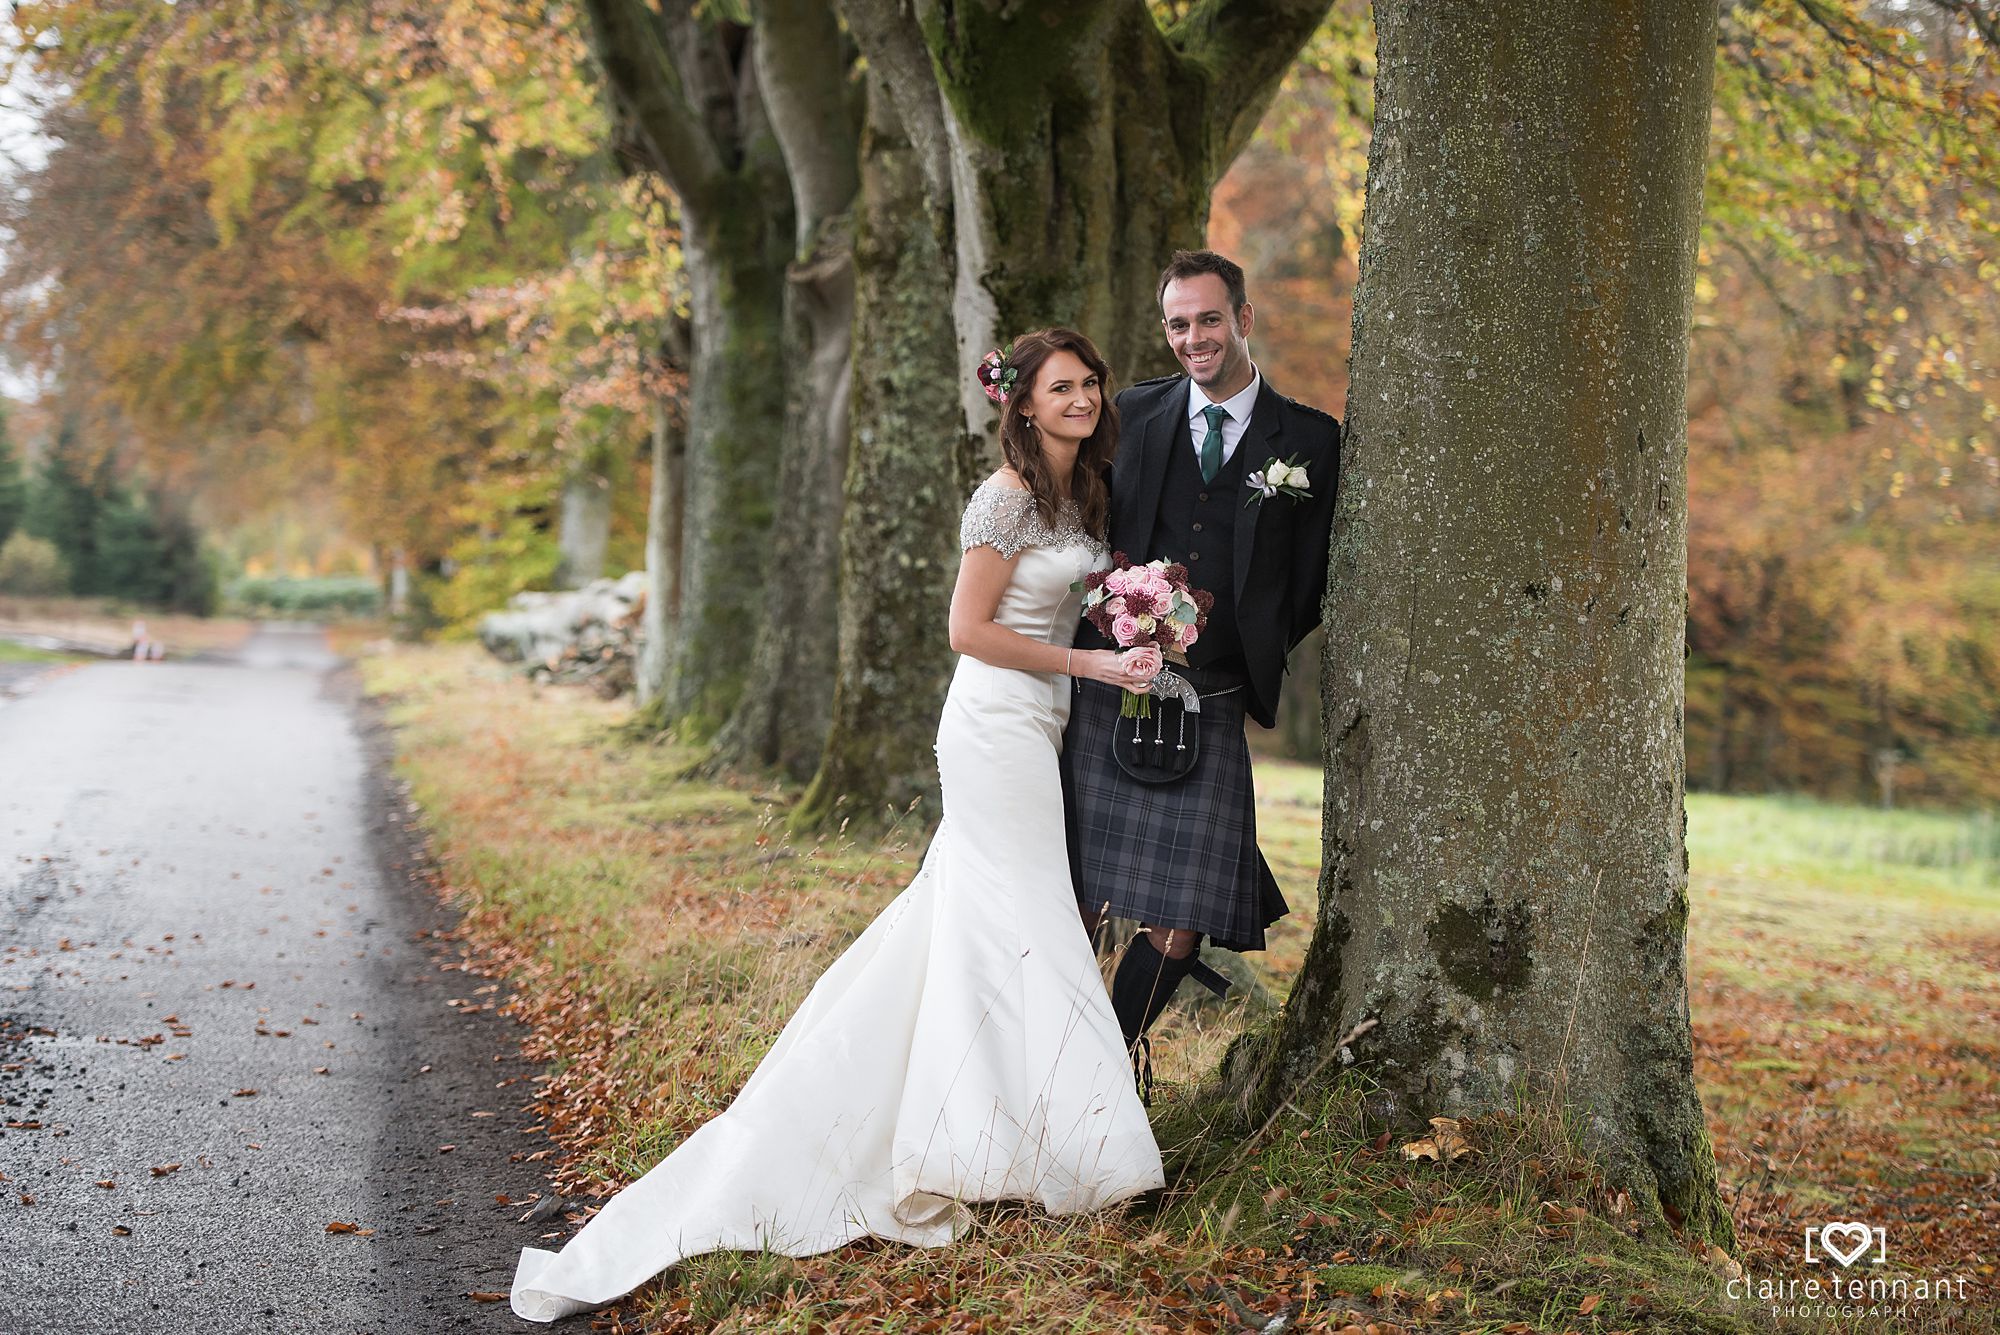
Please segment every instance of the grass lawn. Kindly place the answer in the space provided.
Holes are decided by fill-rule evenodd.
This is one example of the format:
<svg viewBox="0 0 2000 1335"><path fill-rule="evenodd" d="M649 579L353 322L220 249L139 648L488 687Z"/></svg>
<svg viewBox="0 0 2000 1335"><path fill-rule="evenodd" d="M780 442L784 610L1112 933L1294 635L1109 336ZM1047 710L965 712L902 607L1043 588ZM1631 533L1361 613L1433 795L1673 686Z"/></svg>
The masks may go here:
<svg viewBox="0 0 2000 1335"><path fill-rule="evenodd" d="M0 638L0 663L52 664L71 660L72 656L23 644L4 638Z"/></svg>
<svg viewBox="0 0 2000 1335"><path fill-rule="evenodd" d="M1157 1199L1091 1219L1050 1220L1018 1208L982 1209L963 1243L934 1251L862 1244L803 1262L741 1253L694 1259L598 1321L617 1331L1241 1331L1290 1312L1286 1330L1504 1332L1989 1329L1995 1255L2000 971L2000 866L1991 825L1964 818L1858 811L1784 800L1698 797L1689 801L1693 876L1690 963L1698 1074L1750 1272L1797 1276L1803 1225L1851 1218L1885 1226L1898 1268L1975 1272L1986 1297L1883 1324L1879 1317L1788 1322L1723 1295L1717 1274L1695 1256L1635 1244L1549 1118L1496 1116L1466 1127L1480 1155L1447 1168L1406 1162L1341 1089L1249 1136L1198 1082L1246 1019L1242 1008L1172 1013L1154 1118L1174 1184ZM626 708L565 688L536 688L467 645L378 651L361 666L398 730L399 763L432 836L443 880L494 973L508 977L531 1054L547 1064L534 1101L555 1144L534 1152L581 1207L643 1171L729 1101L819 972L908 879L927 832L900 828L886 840L791 840L781 818L793 793L682 779L693 752L617 740ZM1280 995L1308 940L1318 859L1319 774L1299 766L1258 762L1263 844L1295 910L1255 964Z"/></svg>

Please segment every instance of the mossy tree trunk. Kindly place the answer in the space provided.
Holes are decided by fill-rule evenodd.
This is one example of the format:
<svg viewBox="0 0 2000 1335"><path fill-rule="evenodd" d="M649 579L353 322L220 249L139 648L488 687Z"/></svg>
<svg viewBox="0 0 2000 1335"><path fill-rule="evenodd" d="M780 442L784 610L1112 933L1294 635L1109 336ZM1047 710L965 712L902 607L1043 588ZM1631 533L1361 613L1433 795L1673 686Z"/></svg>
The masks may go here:
<svg viewBox="0 0 2000 1335"><path fill-rule="evenodd" d="M839 650L831 725L817 775L793 818L800 827L817 827L849 814L871 822L936 794L937 778L932 748L951 660L944 621L957 564L956 525L972 467L970 444L960 429L952 312L938 295L950 289L951 271L936 217L926 206L920 159L878 78L870 91L862 152L862 208L856 240L857 342L853 373L854 407L842 535Z"/></svg>
<svg viewBox="0 0 2000 1335"><path fill-rule="evenodd" d="M1159 327L1154 282L1173 249L1203 244L1210 189L1251 135L1295 54L1325 13L1331 0L1206 0L1164 32L1143 1L836 0L889 107L872 107L864 244L855 389L855 421L843 537L842 634L833 723L820 772L794 821L812 825L841 810L875 814L933 790L935 717L951 662L945 626L960 509L990 448L993 411L971 378L975 362L998 341L1042 324L1074 324L1098 340L1123 384L1173 367Z"/></svg>
<svg viewBox="0 0 2000 1335"><path fill-rule="evenodd" d="M818 766L829 723L837 639L837 597L842 491L848 453L849 399L855 291L852 212L858 187L859 83L850 76L852 49L825 0L757 0L752 6L758 75L773 131L782 147L795 205L794 253L787 274L784 338L787 402L776 488L777 524L770 530L765 593L741 699L716 742L709 764L717 769L774 767L793 779L808 780Z"/></svg>
<svg viewBox="0 0 2000 1335"><path fill-rule="evenodd" d="M612 96L621 138L670 185L678 201L689 291L691 343L679 619L657 704L660 722L695 740L711 739L740 702L761 613L774 501L787 404L784 329L787 266L793 254L793 206L783 155L771 127L755 73L755 31L697 17L691 0L586 0L596 55Z"/></svg>
<svg viewBox="0 0 2000 1335"><path fill-rule="evenodd" d="M1717 15L1707 0L1519 0L1444 7L1379 0L1376 114L1355 320L1354 379L1327 607L1323 696L1328 764L1319 927L1273 1042L1239 1049L1232 1071L1264 1105L1355 1060L1376 1084L1376 1111L1399 1122L1504 1107L1524 1083L1572 1110L1602 1163L1656 1226L1663 1214L1726 1246L1731 1237L1693 1077L1685 969L1683 678L1686 548L1685 381ZM1368 1019L1379 1022L1343 1052L1332 1045Z"/></svg>
<svg viewBox="0 0 2000 1335"><path fill-rule="evenodd" d="M891 84L900 117L924 161L934 207L950 212L961 400L968 422L984 434L992 413L971 376L988 347L1033 327L1057 323L1077 326L1098 342L1122 385L1173 368L1160 328L1155 290L1158 272L1174 249L1203 244L1211 189L1249 138L1294 57L1329 8L1329 0L1205 0L1164 30L1143 0L842 0L841 6L873 66L901 71Z"/></svg>

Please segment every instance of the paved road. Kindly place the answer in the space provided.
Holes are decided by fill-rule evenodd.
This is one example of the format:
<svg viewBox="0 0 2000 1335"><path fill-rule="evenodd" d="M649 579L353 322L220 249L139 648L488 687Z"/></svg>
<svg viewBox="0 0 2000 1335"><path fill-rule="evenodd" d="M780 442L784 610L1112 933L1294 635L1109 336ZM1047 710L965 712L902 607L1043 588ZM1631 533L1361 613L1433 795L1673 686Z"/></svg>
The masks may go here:
<svg viewBox="0 0 2000 1335"><path fill-rule="evenodd" d="M524 1068L508 1021L449 1001L495 1001L429 934L449 925L427 891L405 871L399 802L370 759L381 743L362 725L317 631L262 630L233 663L94 663L52 674L0 705L0 1151L0 1335L70 1335L291 1332L319 1335L538 1330L465 1294L507 1288L517 1247L537 1232L494 1197L531 1198L543 1185L535 1163L511 1161L544 1141L523 1134ZM335 1220L373 1234L328 1234Z"/></svg>

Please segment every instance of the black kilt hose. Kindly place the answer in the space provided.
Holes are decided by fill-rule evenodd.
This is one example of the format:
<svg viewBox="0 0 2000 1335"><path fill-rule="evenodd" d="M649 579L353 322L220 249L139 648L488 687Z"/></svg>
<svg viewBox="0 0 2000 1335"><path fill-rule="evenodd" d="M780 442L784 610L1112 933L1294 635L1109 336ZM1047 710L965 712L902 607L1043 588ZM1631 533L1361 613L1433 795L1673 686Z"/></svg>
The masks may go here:
<svg viewBox="0 0 2000 1335"><path fill-rule="evenodd" d="M1340 426L1331 416L1279 394L1260 377L1243 433L1218 472L1205 476L1190 427L1192 385L1183 375L1133 385L1117 396L1121 440L1110 471L1109 546L1135 562L1163 559L1185 565L1192 583L1217 599L1202 637L1188 651L1191 667L1183 673L1202 696L1197 763L1183 778L1153 785L1128 776L1113 754L1114 729L1135 725L1119 717L1121 690L1094 681L1080 681L1061 754L1073 880L1080 907L1159 927L1197 931L1219 946L1238 951L1264 948L1266 928L1288 911L1275 879L1257 847L1255 803L1244 717L1272 728L1287 656L1320 621L1339 468ZM1257 478L1278 460L1305 472L1304 495L1257 493ZM1109 642L1087 622L1078 629L1079 648L1105 647ZM1155 701L1178 734L1177 706ZM1149 741L1156 722L1145 719L1143 737Z"/></svg>
<svg viewBox="0 0 2000 1335"><path fill-rule="evenodd" d="M1245 737L1245 690L1203 696L1200 713L1185 720L1200 732L1197 764L1186 777L1163 784L1142 783L1128 776L1112 756L1113 728L1142 728L1149 739L1160 719L1120 719L1121 689L1084 680L1075 699L1062 757L1073 882L1080 907L1157 927L1196 930L1218 946L1238 952L1264 948L1266 927L1285 915L1288 906L1256 843L1256 815L1251 763ZM1171 717L1179 707L1155 700L1155 712ZM1167 722L1169 739L1180 721Z"/></svg>

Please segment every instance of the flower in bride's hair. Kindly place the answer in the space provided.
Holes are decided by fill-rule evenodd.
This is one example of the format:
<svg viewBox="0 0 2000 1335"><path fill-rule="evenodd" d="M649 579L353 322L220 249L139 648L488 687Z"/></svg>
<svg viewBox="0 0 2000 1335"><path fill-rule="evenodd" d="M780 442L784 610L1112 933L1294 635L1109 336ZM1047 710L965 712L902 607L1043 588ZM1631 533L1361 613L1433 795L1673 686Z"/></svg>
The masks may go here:
<svg viewBox="0 0 2000 1335"><path fill-rule="evenodd" d="M1017 369L1007 364L1013 350L1010 344L988 353L979 364L976 374L983 390L989 399L997 404L1005 404L1019 375Z"/></svg>

